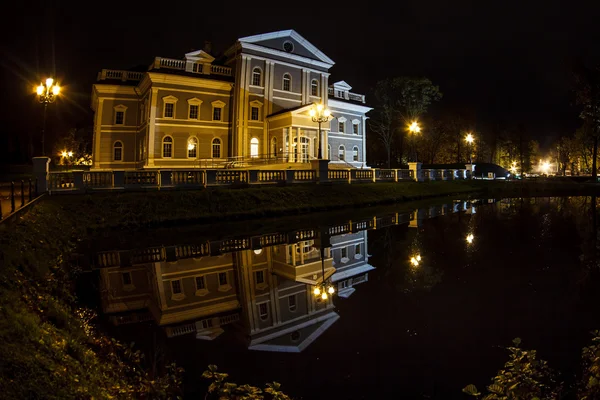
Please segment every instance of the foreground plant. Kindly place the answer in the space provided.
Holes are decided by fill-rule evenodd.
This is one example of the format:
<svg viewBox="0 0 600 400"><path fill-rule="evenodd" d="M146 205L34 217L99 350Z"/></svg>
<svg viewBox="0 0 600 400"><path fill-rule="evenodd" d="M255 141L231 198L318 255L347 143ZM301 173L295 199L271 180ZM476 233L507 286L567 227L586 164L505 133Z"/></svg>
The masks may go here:
<svg viewBox="0 0 600 400"><path fill-rule="evenodd" d="M239 400L261 400L265 399L278 400L290 400L290 397L283 393L280 389L281 385L277 382L267 383L263 389L246 384L240 385L233 383L227 381L229 374L218 372L216 365L209 365L207 370L201 376L212 381L208 388L208 392L205 399L217 399L222 400L226 399Z"/></svg>

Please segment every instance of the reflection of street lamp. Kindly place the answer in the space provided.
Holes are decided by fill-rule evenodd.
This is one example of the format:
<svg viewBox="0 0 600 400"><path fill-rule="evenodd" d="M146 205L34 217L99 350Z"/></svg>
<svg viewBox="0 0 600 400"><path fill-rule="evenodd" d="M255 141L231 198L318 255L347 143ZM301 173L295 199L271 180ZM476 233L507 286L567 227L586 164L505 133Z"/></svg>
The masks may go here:
<svg viewBox="0 0 600 400"><path fill-rule="evenodd" d="M542 173L547 175L549 173L550 167L550 163L547 161L543 162L542 163L540 159L540 169Z"/></svg>
<svg viewBox="0 0 600 400"><path fill-rule="evenodd" d="M318 104L313 107L309 112L313 122L318 122L318 133L317 138L318 142L317 143L318 147L317 158L322 160L321 137L321 125L323 122L327 122L331 114L329 109L325 108L323 104Z"/></svg>
<svg viewBox="0 0 600 400"><path fill-rule="evenodd" d="M421 129L417 121L413 121L409 126L408 128L409 132L413 135L410 137L413 137L417 134L421 132ZM414 144L414 139L411 139L411 141L412 153L415 153ZM411 158L413 158L412 156L414 155L414 160L412 161L417 161L416 158L416 154L411 154Z"/></svg>
<svg viewBox="0 0 600 400"><path fill-rule="evenodd" d="M470 133L469 132L465 138L465 140L469 145L469 163L472 164L472 145L474 141L474 138L472 134Z"/></svg>
<svg viewBox="0 0 600 400"><path fill-rule="evenodd" d="M322 300L327 300L328 294L333 295L335 291L334 286L328 285L325 279L324 258L324 249L321 245L320 253L321 252L322 276L322 282L316 285L313 290L313 294L317 297L321 297Z"/></svg>
<svg viewBox="0 0 600 400"><path fill-rule="evenodd" d="M421 261L421 257L420 254L415 255L417 256L413 256L410 258L410 262L414 267L418 266Z"/></svg>
<svg viewBox="0 0 600 400"><path fill-rule="evenodd" d="M466 240L468 244L472 244L474 239L474 235L471 233L467 235Z"/></svg>
<svg viewBox="0 0 600 400"><path fill-rule="evenodd" d="M45 85L41 84L35 89L39 99L39 102L44 105L43 118L42 136L41 140L42 144L42 155L45 155L45 136L46 114L47 105L55 101L60 92L60 87L56 84L52 78L46 78Z"/></svg>

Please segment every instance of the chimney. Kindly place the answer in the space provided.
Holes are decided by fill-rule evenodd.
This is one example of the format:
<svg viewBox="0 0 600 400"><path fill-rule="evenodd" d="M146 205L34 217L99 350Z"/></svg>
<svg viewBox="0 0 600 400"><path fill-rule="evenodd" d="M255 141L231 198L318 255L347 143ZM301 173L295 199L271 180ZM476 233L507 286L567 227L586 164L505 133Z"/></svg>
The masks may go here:
<svg viewBox="0 0 600 400"><path fill-rule="evenodd" d="M212 49L212 45L210 41L205 41L204 44L204 48L202 50L207 53L210 54L211 54Z"/></svg>

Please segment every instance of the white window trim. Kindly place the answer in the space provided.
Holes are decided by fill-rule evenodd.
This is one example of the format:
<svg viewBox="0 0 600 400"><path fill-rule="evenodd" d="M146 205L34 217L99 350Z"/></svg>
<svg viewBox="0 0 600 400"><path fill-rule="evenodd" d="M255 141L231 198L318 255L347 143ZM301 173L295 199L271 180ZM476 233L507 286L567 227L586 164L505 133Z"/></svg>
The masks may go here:
<svg viewBox="0 0 600 400"><path fill-rule="evenodd" d="M354 126L356 126L358 127L357 132L356 134L359 135L361 134L360 125L360 120L356 119L355 119L353 120L352 121L353 129L352 133L354 134Z"/></svg>
<svg viewBox="0 0 600 400"><path fill-rule="evenodd" d="M169 135L166 135L162 138L161 143L161 158L166 158L168 159L173 158L174 148L174 141L173 136ZM171 138L171 143L170 141L171 147L171 156L167 157L165 157L164 152L164 148L165 140L167 137Z"/></svg>
<svg viewBox="0 0 600 400"><path fill-rule="evenodd" d="M176 105L178 101L178 98L174 96L170 95L162 98L163 102L163 114L162 118L169 119L175 119L176 113ZM166 104L173 104L173 116L171 117L167 117L165 116L166 110Z"/></svg>
<svg viewBox="0 0 600 400"><path fill-rule="evenodd" d="M352 161L354 162L356 162L360 161L360 151L358 147L359 146L353 146L352 153ZM356 155L357 159L355 160L354 161L355 149L356 151Z"/></svg>
<svg viewBox="0 0 600 400"><path fill-rule="evenodd" d="M254 136L253 138L252 136L249 142L249 150L250 158L259 158L260 156L260 140L258 137ZM256 144L258 149L258 154L257 152L256 157L253 157L252 152L252 148L254 144ZM254 140L256 140L256 143L253 143Z"/></svg>
<svg viewBox="0 0 600 400"><path fill-rule="evenodd" d="M311 96L316 97L320 97L319 92L320 87L319 82L317 79L312 79L311 82ZM317 92L316 94L312 94L312 91L313 83L316 83L317 90L315 91Z"/></svg>
<svg viewBox="0 0 600 400"><path fill-rule="evenodd" d="M218 286L218 291L223 292L225 292L231 290L232 286L231 287L229 275L227 271L222 271L217 273L217 277L219 288ZM221 283L219 277L219 275L222 273L226 274L227 283L225 285L221 285Z"/></svg>
<svg viewBox="0 0 600 400"><path fill-rule="evenodd" d="M262 121L262 111L263 103L257 100L254 100L250 102L251 109L250 107L250 114L251 114L252 107L254 107L258 108L258 119L256 120L252 120L250 115L249 118L250 121Z"/></svg>
<svg viewBox="0 0 600 400"><path fill-rule="evenodd" d="M135 284L134 286L132 276L130 271L126 271L121 273L121 278L124 292L125 291L131 291L136 289ZM129 284L125 284L123 277L124 274L129 274L131 283Z"/></svg>
<svg viewBox="0 0 600 400"><path fill-rule="evenodd" d="M221 138L219 137L213 137L210 142L211 144L210 153L211 157L209 158L215 159L214 157L213 156L213 150L214 140L217 139L219 140L219 144L220 148L219 153L219 157L217 158L216 159L222 159L223 151L223 142Z"/></svg>
<svg viewBox="0 0 600 400"><path fill-rule="evenodd" d="M126 120L126 111L128 107L122 104L120 104L114 107L113 125L123 126L127 124L125 124ZM117 112L123 112L123 123L121 124L117 124L116 120Z"/></svg>
<svg viewBox="0 0 600 400"><path fill-rule="evenodd" d="M117 140L113 143L112 150L112 161L115 162L123 162L124 160L124 145L122 140ZM116 143L121 143L121 160L116 160L114 156L116 146L115 148Z"/></svg>
<svg viewBox="0 0 600 400"><path fill-rule="evenodd" d="M187 100L188 106L188 112L187 119L190 120L197 121L195 120L200 120L200 111L202 102L203 101L195 97ZM191 106L193 105L198 106L198 111L197 118L190 118L190 114Z"/></svg>
<svg viewBox="0 0 600 400"><path fill-rule="evenodd" d="M267 277L267 271L266 269L262 269L260 270L255 270L254 273L254 281L256 288L256 289L261 290L268 288ZM258 284L257 279L257 273L262 271L263 275L263 283Z"/></svg>
<svg viewBox="0 0 600 400"><path fill-rule="evenodd" d="M292 78L291 74L286 72L286 73L283 74L282 79L282 91L288 92L292 92ZM288 78L289 76L289 90L286 90L284 84L286 75Z"/></svg>
<svg viewBox="0 0 600 400"><path fill-rule="evenodd" d="M263 78L264 77L263 72L261 67L260 67L257 66L252 68L252 77L250 82L251 82L249 86L256 87L264 87ZM260 80L259 85L254 85L254 71L257 70L258 70L260 74Z"/></svg>
<svg viewBox="0 0 600 400"><path fill-rule="evenodd" d="M195 294L197 296L204 296L208 294L209 292L207 288L206 276L204 275L194 276L194 284L196 289ZM198 288L196 280L198 278L202 278L204 282L204 289L200 289Z"/></svg>
<svg viewBox="0 0 600 400"><path fill-rule="evenodd" d="M265 302L258 303L256 304L257 308L257 312L260 320L263 321L264 321L268 320L269 316L269 312L268 301L263 301ZM263 318L260 313L260 306L263 304L265 304L266 310L267 311L265 317Z"/></svg>
<svg viewBox="0 0 600 400"><path fill-rule="evenodd" d="M346 161L346 150L344 145L340 145L338 148L338 154L337 152L338 158L338 160L342 161ZM339 159L340 150L342 150L343 154L343 160Z"/></svg>
<svg viewBox="0 0 600 400"><path fill-rule="evenodd" d="M224 121L224 107L227 104L219 100L217 100L212 102L211 101L212 109L212 115L211 117L212 121ZM214 117L214 110L215 108L219 108L221 109L220 120L215 120Z"/></svg>
<svg viewBox="0 0 600 400"><path fill-rule="evenodd" d="M297 311L298 309L298 301L297 294L293 294L288 296L288 310L293 313ZM290 305L289 300L290 297L294 297L295 299L295 307L293 310Z"/></svg>
<svg viewBox="0 0 600 400"><path fill-rule="evenodd" d="M179 301L184 299L185 297L185 295L183 289L183 284L182 279L175 279L170 281L169 282L169 283L171 287L171 299L175 301ZM173 291L173 283L171 283L175 281L179 281L180 287L182 292L177 294L176 295Z"/></svg>
<svg viewBox="0 0 600 400"><path fill-rule="evenodd" d="M189 154L189 150L186 146L186 150L187 158L190 159L197 159L199 151L198 153L199 142L198 138L194 135L193 135L189 137L188 138L187 145L189 146L190 141L193 139L195 139L196 143L196 156L194 157L190 157Z"/></svg>

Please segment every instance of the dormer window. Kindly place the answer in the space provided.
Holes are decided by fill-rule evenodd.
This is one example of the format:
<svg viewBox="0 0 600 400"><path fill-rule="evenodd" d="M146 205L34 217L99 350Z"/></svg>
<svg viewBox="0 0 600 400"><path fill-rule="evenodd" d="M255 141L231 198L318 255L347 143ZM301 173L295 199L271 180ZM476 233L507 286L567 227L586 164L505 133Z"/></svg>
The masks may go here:
<svg viewBox="0 0 600 400"><path fill-rule="evenodd" d="M291 91L291 76L289 73L285 73L283 76L282 90L287 91Z"/></svg>
<svg viewBox="0 0 600 400"><path fill-rule="evenodd" d="M252 85L255 86L262 86L262 73L260 68L257 67L253 69L252 80Z"/></svg>

